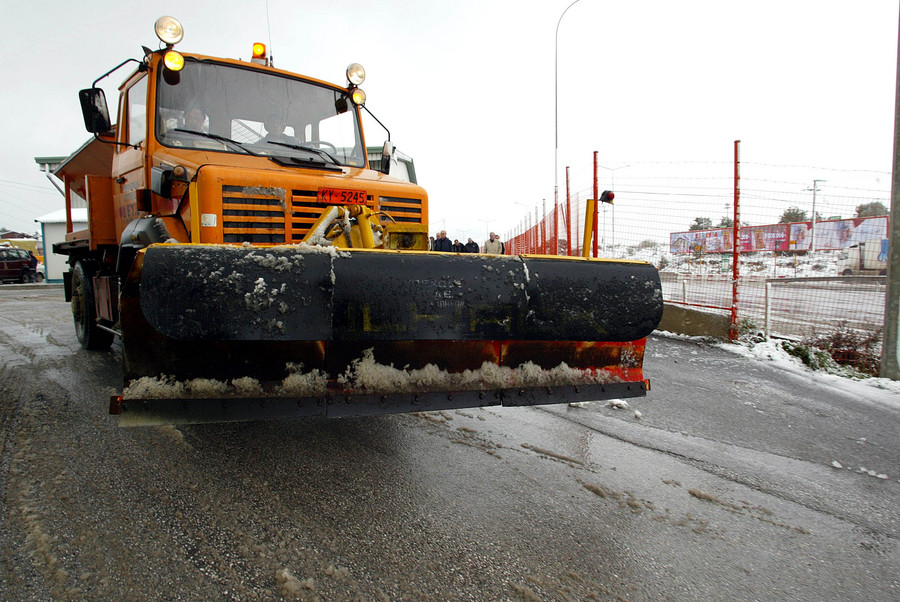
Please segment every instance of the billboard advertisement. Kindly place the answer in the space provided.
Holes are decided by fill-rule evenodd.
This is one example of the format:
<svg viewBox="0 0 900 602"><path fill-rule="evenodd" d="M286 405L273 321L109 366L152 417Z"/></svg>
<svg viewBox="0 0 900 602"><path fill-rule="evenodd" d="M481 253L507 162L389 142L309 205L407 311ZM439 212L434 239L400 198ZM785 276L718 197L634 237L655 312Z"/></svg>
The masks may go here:
<svg viewBox="0 0 900 602"><path fill-rule="evenodd" d="M797 222L786 224L775 224L760 226L748 226L739 228L739 252L754 252L805 251L811 249L813 234L813 222ZM866 240L889 238L889 218L884 216L815 222L815 250L839 250ZM693 253L732 253L733 228L716 229L670 233L670 253L676 254Z"/></svg>
<svg viewBox="0 0 900 602"><path fill-rule="evenodd" d="M815 226L815 250L837 250L872 239L883 239L889 237L889 218L885 216L876 217L817 222ZM811 249L813 235L812 222L798 222L791 224L789 249L799 251Z"/></svg>

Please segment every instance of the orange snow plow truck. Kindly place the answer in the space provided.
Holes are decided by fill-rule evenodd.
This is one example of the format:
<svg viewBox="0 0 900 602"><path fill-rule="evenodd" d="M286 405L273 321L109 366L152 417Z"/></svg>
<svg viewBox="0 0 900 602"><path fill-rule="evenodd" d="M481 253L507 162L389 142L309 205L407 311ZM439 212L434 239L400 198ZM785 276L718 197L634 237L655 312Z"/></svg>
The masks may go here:
<svg viewBox="0 0 900 602"><path fill-rule="evenodd" d="M77 338L85 349L104 350L120 336L125 386L109 405L122 426L255 420L314 415L347 416L499 405L532 405L640 396L649 388L641 370L646 337L658 325L663 306L658 272L644 262L531 255L507 256L429 252L428 199L389 140L368 152L361 122L365 111L364 72L357 63L347 69L348 84L339 86L274 68L264 46L256 43L250 62L182 53L174 48L184 33L178 20L163 16L155 25L161 48L123 62L79 93L86 126L95 136L53 172L65 183L70 230L64 242L54 245L54 252L69 256L64 295L71 304ZM112 122L100 80L132 62L135 68L119 88L118 121ZM87 201L88 229L72 232L71 206L76 195Z"/></svg>

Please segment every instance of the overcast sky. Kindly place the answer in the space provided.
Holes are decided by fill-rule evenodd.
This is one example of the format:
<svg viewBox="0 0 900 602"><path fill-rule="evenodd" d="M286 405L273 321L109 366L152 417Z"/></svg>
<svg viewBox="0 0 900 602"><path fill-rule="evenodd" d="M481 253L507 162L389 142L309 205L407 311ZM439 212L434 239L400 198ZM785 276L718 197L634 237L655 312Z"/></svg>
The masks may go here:
<svg viewBox="0 0 900 602"><path fill-rule="evenodd" d="M266 0L137 3L107 0L28 2L1 0L6 26L2 42L0 113L6 135L0 153L0 226L34 232L34 218L62 207L62 198L35 165L34 156L68 155L90 137L84 130L76 92L126 58L140 56L140 46L157 47L152 23L163 14L175 15L186 27L182 51L247 59L254 41L269 42L276 66L343 85L346 64L359 61L367 68L367 106L389 128L396 147L414 158L419 180L430 194L432 231L444 226L452 237L482 239L488 229L503 233L519 221L523 212L553 198L556 136L558 132L558 182L564 187L564 166L588 178L594 150L603 166L642 164L645 171L676 162L730 162L735 138L742 140L742 158L760 163L881 172L877 184L888 191L891 165L898 16L898 1L765 0L741 1L580 0L568 10L559 27L558 61L554 61L556 24L572 0L546 0L538 3L498 0L435 2L388 0L270 0ZM112 106L124 70L103 81ZM559 81L558 119L554 112L554 74Z"/></svg>

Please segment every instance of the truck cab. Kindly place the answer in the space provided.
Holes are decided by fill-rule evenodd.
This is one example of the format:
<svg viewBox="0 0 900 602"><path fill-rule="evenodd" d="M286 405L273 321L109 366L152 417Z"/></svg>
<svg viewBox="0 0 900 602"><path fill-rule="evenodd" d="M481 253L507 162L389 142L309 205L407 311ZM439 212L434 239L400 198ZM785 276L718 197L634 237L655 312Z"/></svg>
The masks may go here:
<svg viewBox="0 0 900 602"><path fill-rule="evenodd" d="M296 244L302 242L330 204L361 204L393 226L384 243L391 249L427 250L428 193L416 183L409 158L397 152L389 140L373 152L367 148L361 118L366 96L360 87L366 71L356 62L348 67L345 87L272 67L263 44L255 44L253 59L246 61L184 53L173 49L180 37L168 16L157 21L157 34L167 46L122 63L79 94L86 128L95 136L54 172L65 182L68 208L74 193L87 200L89 228L69 234L54 252L67 255L72 269L64 275L67 300L91 300L75 318L85 320L79 334L96 333L91 347L108 346L117 330L119 286L133 268L140 252L155 243L212 244ZM119 87L118 118L114 126L104 92L96 82L130 63L137 66ZM72 279L89 290L76 291Z"/></svg>

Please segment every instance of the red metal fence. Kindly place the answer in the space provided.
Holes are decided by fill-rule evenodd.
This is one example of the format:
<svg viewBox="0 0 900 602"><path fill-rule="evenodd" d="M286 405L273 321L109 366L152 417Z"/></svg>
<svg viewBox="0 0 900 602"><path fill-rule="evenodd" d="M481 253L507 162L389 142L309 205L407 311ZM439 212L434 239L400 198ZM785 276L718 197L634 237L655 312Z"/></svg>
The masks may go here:
<svg viewBox="0 0 900 602"><path fill-rule="evenodd" d="M890 172L774 164L741 158L738 141L722 161L621 163L616 166L599 165L597 152L579 170L566 167L566 186L555 203L526 212L505 236L507 253L581 255L585 245L584 224L591 202L605 189L616 193L613 203L597 203L596 228L588 243L588 256L649 260L660 269L665 300L731 315L735 336L753 329L777 336L812 339L849 333L879 337L883 320L885 252L889 232Z"/></svg>

